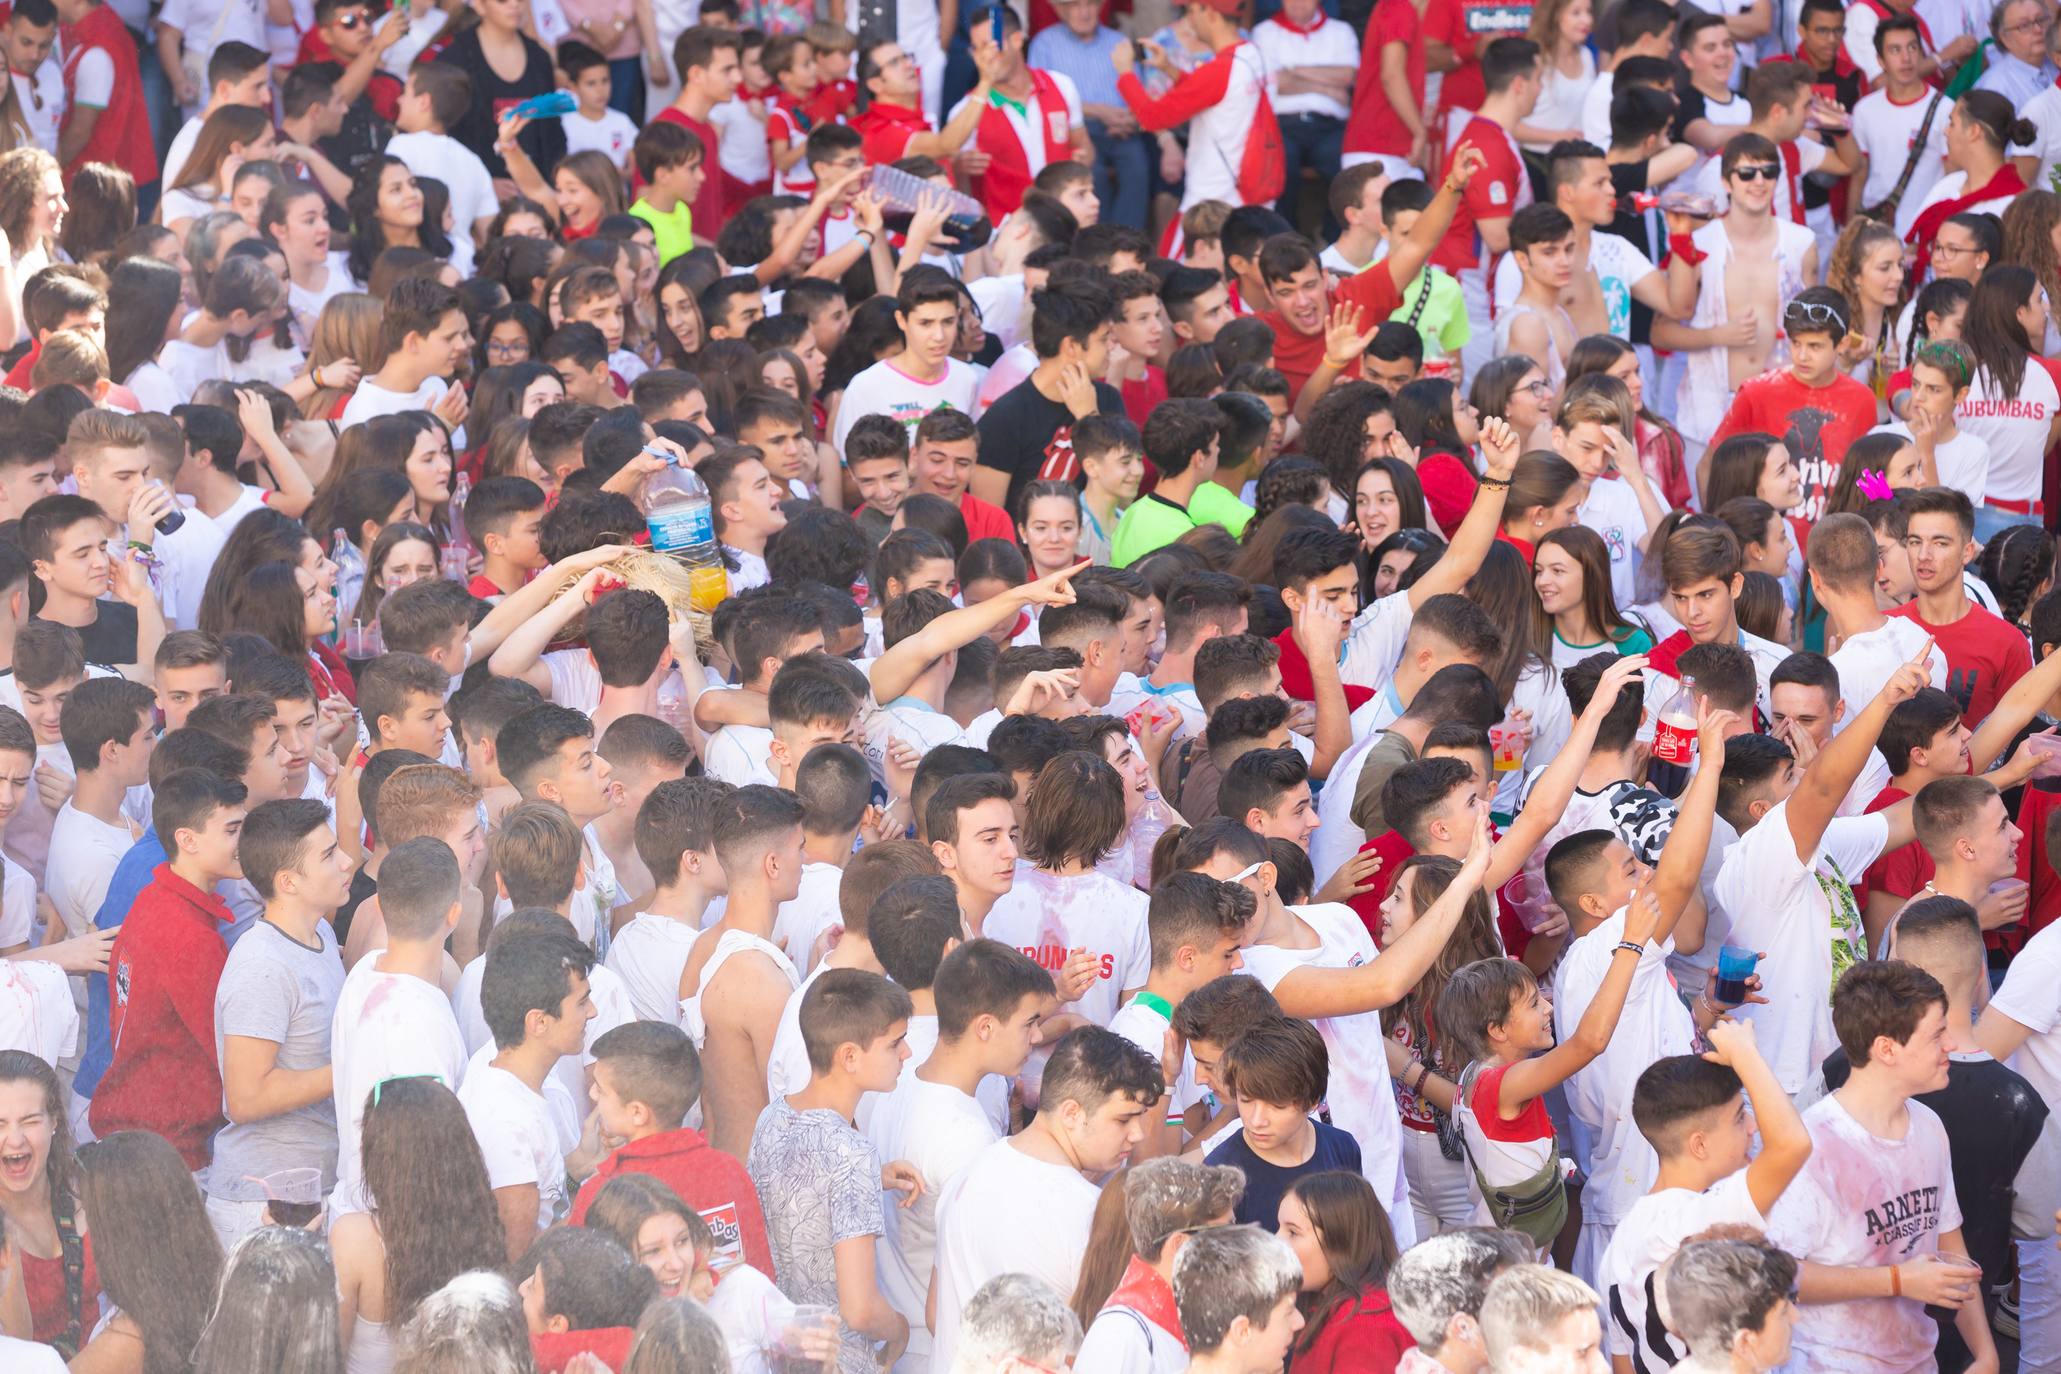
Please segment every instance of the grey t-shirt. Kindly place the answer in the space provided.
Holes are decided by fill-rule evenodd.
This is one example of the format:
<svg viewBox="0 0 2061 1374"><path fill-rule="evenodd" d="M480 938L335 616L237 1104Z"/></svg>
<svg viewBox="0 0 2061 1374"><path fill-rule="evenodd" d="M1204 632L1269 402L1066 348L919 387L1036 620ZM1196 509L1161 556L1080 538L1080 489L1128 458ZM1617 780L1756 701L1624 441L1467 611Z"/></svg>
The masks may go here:
<svg viewBox="0 0 2061 1374"><path fill-rule="evenodd" d="M231 949L219 982L215 1005L216 1053L220 1063L225 1036L241 1036L279 1043L278 1068L298 1071L318 1068L330 1062L330 1028L345 974L335 940L326 922L317 924L317 946L304 945L270 922L259 920ZM268 1195L261 1178L295 1166L320 1168L325 1195L335 1182L338 1142L334 1100L327 1093L316 1103L262 1120L225 1125L216 1137L208 1191L215 1198L233 1201L263 1200Z"/></svg>
<svg viewBox="0 0 2061 1374"><path fill-rule="evenodd" d="M760 1113L746 1160L762 1206L779 1287L792 1302L838 1308L834 1248L840 1241L880 1235L884 1229L880 1164L871 1143L835 1112L821 1108L798 1112L783 1098L776 1098ZM875 1374L879 1368L873 1341L842 1325L839 1374Z"/></svg>

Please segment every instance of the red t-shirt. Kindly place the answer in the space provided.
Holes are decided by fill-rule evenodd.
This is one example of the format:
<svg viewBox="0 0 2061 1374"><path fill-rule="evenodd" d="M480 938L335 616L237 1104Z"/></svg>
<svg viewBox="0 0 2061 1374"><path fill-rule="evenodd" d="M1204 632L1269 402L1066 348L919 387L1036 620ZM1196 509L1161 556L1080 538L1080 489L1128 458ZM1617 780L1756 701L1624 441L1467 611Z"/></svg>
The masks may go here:
<svg viewBox="0 0 2061 1374"><path fill-rule="evenodd" d="M705 174L700 189L690 206L694 233L712 243L727 217L725 179L717 162L721 137L712 125L693 118L671 104L655 116L655 121L675 123L696 135L702 144Z"/></svg>
<svg viewBox="0 0 2061 1374"><path fill-rule="evenodd" d="M579 1226L606 1181L620 1174L644 1174L665 1182L703 1217L716 1237L717 1254L726 1260L733 1255L770 1276L773 1267L763 1214L752 1180L742 1164L731 1155L708 1144L700 1132L684 1127L624 1144L607 1157L577 1193L569 1218Z"/></svg>
<svg viewBox="0 0 2061 1374"><path fill-rule="evenodd" d="M1162 368L1148 364L1144 378L1124 381L1119 386L1126 415L1141 431L1150 413L1169 396Z"/></svg>
<svg viewBox="0 0 2061 1374"><path fill-rule="evenodd" d="M1382 52L1390 43L1402 44L1405 55L1405 79L1415 100L1422 123L1426 70L1426 55L1423 20L1410 0L1378 0L1369 19L1343 142L1344 152L1368 152L1407 157L1413 138L1387 97L1381 79Z"/></svg>
<svg viewBox="0 0 2061 1374"><path fill-rule="evenodd" d="M1827 498L1836 485L1843 456L1853 441L1875 428L1877 402L1870 387L1840 372L1824 387L1809 387L1786 370L1754 378L1743 385L1710 441L1712 449L1732 434L1762 432L1779 437L1797 464L1804 486L1804 502L1792 515L1805 522L1814 522L1823 512Z"/></svg>
<svg viewBox="0 0 2061 1374"><path fill-rule="evenodd" d="M1453 151L1470 142L1482 150L1487 164L1471 179L1451 224L1432 256L1432 263L1453 272L1486 267L1488 255L1476 229L1479 220L1506 218L1531 201L1530 182L1518 149L1504 128L1477 115L1469 121Z"/></svg>
<svg viewBox="0 0 2061 1374"><path fill-rule="evenodd" d="M126 1129L146 1130L163 1137L178 1150L187 1168L198 1171L210 1162L212 1135L224 1124L223 1087L216 1056L214 1000L228 952L220 930L234 919L225 901L174 873L168 863L159 865L133 905L112 948L108 969L113 1059L92 1101L90 1120L98 1137Z"/></svg>
<svg viewBox="0 0 2061 1374"><path fill-rule="evenodd" d="M977 497L969 491L961 494L959 508L968 530L969 539L999 538L1014 543L1016 539L1015 523L1002 508Z"/></svg>
<svg viewBox="0 0 2061 1374"><path fill-rule="evenodd" d="M1341 1374L1388 1374L1397 1368L1405 1352L1415 1348L1416 1343L1394 1314L1386 1292L1377 1286L1364 1289L1355 1301L1336 1310L1295 1356L1296 1365Z"/></svg>
<svg viewBox="0 0 2061 1374"><path fill-rule="evenodd" d="M849 78L819 85L800 107L810 119L817 123L838 120L856 104L857 84Z"/></svg>
<svg viewBox="0 0 2061 1374"><path fill-rule="evenodd" d="M1932 634L1947 663L1946 691L1961 705L1964 723L1972 730L1981 724L2006 689L2033 667L2026 635L1996 615L1970 602L1966 614L1950 625L1934 625L1920 618L1916 600L1887 613L1909 619Z"/></svg>
<svg viewBox="0 0 2061 1374"><path fill-rule="evenodd" d="M1257 315L1275 333L1275 366L1287 379L1296 395L1324 360L1324 338L1321 329L1315 334L1301 334L1279 312L1267 311ZM1330 304L1359 306L1368 320L1385 320L1401 305L1401 295L1385 260L1341 282L1330 295ZM1357 360L1342 376L1355 379L1361 374Z"/></svg>
<svg viewBox="0 0 2061 1374"><path fill-rule="evenodd" d="M1864 909L1870 893L1881 891L1905 900L1915 896L1932 879L1936 866L1924 848L1915 839L1894 850L1886 851L1867 869L1863 883L1854 885L1856 902ZM1905 799L1909 794L1891 784L1885 787L1866 807L1864 814L1872 814L1886 809Z"/></svg>
<svg viewBox="0 0 2061 1374"><path fill-rule="evenodd" d="M1374 850L1381 854L1383 862L1379 870L1365 881L1373 885L1370 892L1348 899L1347 904L1358 915L1378 945L1381 927L1380 908L1402 863L1417 852L1399 833L1391 830L1374 837L1361 847L1361 851ZM1496 893L1498 932L1509 957L1521 959L1532 935L1521 922L1502 891Z"/></svg>
<svg viewBox="0 0 2061 1374"><path fill-rule="evenodd" d="M910 141L917 134L931 131L929 121L922 111L874 100L865 111L850 121L852 128L861 134L864 152L869 162L875 164L891 163L903 157Z"/></svg>
<svg viewBox="0 0 2061 1374"><path fill-rule="evenodd" d="M2047 859L2045 848L2035 837L2044 837L2047 820L2061 804L2061 792L2049 791L2037 783L2029 783L2023 790L2017 824L2027 838L2020 844L2017 876L2030 884L2025 934L2036 933L2061 916L2061 878Z"/></svg>

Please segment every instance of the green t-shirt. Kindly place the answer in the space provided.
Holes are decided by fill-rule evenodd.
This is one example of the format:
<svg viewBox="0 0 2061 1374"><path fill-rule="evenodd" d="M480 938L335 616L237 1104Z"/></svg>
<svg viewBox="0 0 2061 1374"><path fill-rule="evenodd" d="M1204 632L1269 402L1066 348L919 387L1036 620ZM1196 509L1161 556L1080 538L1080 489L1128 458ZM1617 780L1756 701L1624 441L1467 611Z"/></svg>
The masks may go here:
<svg viewBox="0 0 2061 1374"><path fill-rule="evenodd" d="M656 249L661 267L693 248L692 215L689 205L683 200L669 212L659 211L641 196L632 206L629 213L649 223L654 231Z"/></svg>
<svg viewBox="0 0 2061 1374"><path fill-rule="evenodd" d="M1241 534L1255 512L1226 489L1211 481L1200 484L1186 509L1152 492L1142 497L1124 511L1112 541L1111 565L1122 568L1169 544L1200 524L1219 523L1235 536Z"/></svg>
<svg viewBox="0 0 2061 1374"><path fill-rule="evenodd" d="M1456 355L1470 341L1471 331L1461 290L1456 279L1441 269L1426 266L1402 294L1402 304L1389 318L1407 322L1427 288L1430 295L1416 321L1416 327L1428 345L1447 355Z"/></svg>

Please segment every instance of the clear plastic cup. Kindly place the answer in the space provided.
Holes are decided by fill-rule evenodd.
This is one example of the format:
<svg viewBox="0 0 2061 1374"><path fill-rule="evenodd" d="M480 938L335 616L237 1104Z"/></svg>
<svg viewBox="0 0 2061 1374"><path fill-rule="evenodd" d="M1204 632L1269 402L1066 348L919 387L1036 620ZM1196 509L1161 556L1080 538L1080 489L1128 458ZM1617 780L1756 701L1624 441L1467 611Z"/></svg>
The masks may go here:
<svg viewBox="0 0 2061 1374"><path fill-rule="evenodd" d="M266 1211L270 1224L299 1228L309 1227L320 1215L323 1199L321 1170L310 1167L295 1167L252 1178L264 1189L268 1198Z"/></svg>

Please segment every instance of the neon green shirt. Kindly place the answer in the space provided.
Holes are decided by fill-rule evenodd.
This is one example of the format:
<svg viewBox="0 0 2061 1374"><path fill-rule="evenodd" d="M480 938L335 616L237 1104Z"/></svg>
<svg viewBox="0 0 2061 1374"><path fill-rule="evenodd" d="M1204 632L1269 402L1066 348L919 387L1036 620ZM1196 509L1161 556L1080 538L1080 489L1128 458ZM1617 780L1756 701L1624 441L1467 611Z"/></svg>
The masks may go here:
<svg viewBox="0 0 2061 1374"><path fill-rule="evenodd" d="M693 248L692 213L688 204L682 200L669 212L659 211L641 196L631 207L629 213L647 222L654 230L656 249L661 267Z"/></svg>
<svg viewBox="0 0 2061 1374"><path fill-rule="evenodd" d="M1220 524L1235 536L1241 534L1255 512L1226 489L1211 481L1200 484L1186 509L1153 492L1143 496L1124 511L1112 541L1111 565L1121 568L1179 539L1189 530L1208 523Z"/></svg>

